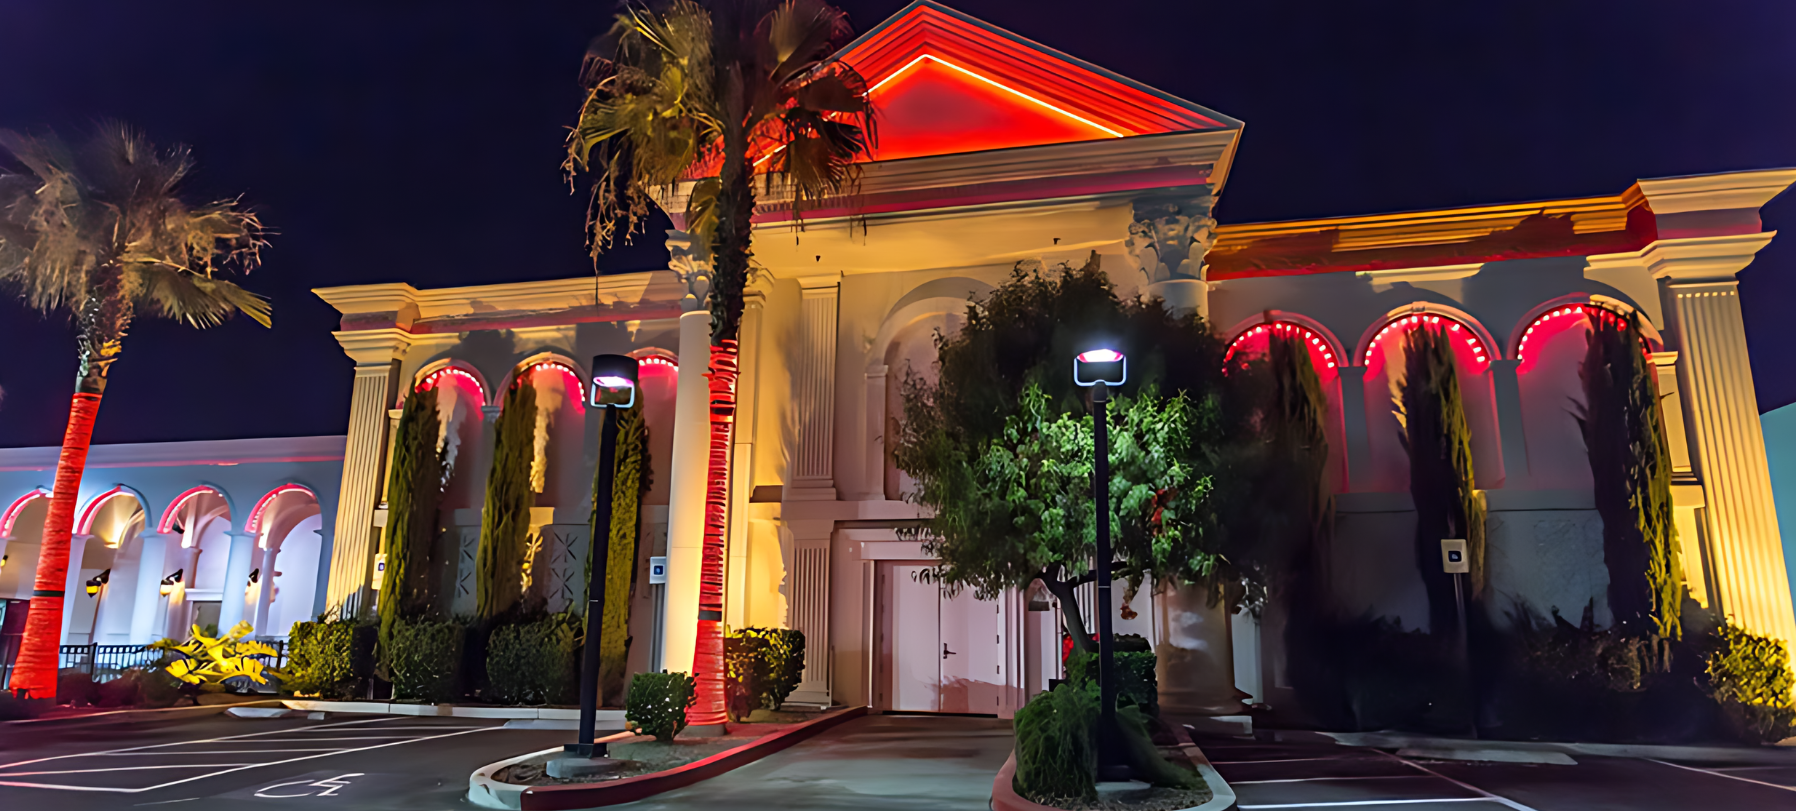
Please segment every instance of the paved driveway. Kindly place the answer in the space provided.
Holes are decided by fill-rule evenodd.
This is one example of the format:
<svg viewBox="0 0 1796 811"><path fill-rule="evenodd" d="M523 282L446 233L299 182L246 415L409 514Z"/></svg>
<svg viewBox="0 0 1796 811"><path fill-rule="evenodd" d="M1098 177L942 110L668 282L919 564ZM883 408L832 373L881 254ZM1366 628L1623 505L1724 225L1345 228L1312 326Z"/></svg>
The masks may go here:
<svg viewBox="0 0 1796 811"><path fill-rule="evenodd" d="M988 808L993 778L1008 756L1012 745L1011 722L989 718L877 715L851 721L797 746L715 779L627 806L631 809L766 811L909 811L958 809L984 811Z"/></svg>

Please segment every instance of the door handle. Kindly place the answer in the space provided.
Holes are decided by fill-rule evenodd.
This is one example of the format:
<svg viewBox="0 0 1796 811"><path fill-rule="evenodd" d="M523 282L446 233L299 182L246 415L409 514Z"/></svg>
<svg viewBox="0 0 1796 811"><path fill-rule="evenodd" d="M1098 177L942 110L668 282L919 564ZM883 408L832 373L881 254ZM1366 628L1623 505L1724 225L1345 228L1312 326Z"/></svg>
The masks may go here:
<svg viewBox="0 0 1796 811"><path fill-rule="evenodd" d="M943 653L942 658L945 660L948 656L953 655L957 655L957 652L951 651L945 643L943 643Z"/></svg>

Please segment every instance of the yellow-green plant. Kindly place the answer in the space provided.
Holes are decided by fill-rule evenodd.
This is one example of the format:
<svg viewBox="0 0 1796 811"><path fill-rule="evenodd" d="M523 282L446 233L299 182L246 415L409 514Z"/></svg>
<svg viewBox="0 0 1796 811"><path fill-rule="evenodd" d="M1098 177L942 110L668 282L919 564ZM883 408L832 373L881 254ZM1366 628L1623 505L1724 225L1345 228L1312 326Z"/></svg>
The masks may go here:
<svg viewBox="0 0 1796 811"><path fill-rule="evenodd" d="M192 626L192 637L183 643L165 639L152 644L151 648L178 653L183 657L172 662L165 668L168 673L185 683L222 690L222 683L230 678L245 677L257 684L268 684L268 676L282 677L284 673L266 665L259 657L277 657L279 652L264 643L243 639L254 631L249 622L240 622L225 635L216 637L206 636L199 626Z"/></svg>

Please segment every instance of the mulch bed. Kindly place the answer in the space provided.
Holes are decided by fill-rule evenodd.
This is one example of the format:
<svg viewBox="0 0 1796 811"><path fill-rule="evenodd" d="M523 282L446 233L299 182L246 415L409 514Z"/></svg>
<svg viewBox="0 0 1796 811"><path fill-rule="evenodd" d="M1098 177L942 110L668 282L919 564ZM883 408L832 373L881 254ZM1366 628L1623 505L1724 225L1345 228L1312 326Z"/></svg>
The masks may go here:
<svg viewBox="0 0 1796 811"><path fill-rule="evenodd" d="M1198 788L1184 789L1153 787L1145 795L1131 801L1089 801L1068 799L1030 798L1038 803L1067 811L1178 811L1195 807L1209 801L1214 796L1183 751L1179 747L1162 746L1159 751L1171 763L1190 771L1198 781Z"/></svg>
<svg viewBox="0 0 1796 811"><path fill-rule="evenodd" d="M669 744L646 738L608 745L610 757L627 762L625 766L602 777L564 780L551 777L546 773L546 764L558 754L543 755L499 770L493 774L493 779L507 783L531 786L552 786L606 782L674 769L750 743L763 736L785 730L818 717L818 713L778 712L756 710L748 723L731 723L726 726L729 734L719 737L678 737Z"/></svg>

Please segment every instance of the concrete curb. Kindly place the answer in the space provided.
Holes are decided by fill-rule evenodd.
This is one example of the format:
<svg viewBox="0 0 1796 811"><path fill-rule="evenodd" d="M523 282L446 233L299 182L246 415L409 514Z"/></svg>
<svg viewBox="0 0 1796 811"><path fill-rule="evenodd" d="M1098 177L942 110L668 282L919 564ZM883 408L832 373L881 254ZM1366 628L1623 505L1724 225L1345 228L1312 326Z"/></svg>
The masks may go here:
<svg viewBox="0 0 1796 811"><path fill-rule="evenodd" d="M1796 747L1743 747L1583 743L1452 739L1393 732L1366 732L1356 733L1322 732L1343 745L1384 749L1419 749L1465 751L1469 750L1556 753L1575 755L1652 759L1710 763L1734 763L1796 766Z"/></svg>
<svg viewBox="0 0 1796 811"><path fill-rule="evenodd" d="M178 707L134 709L124 709L47 718L25 719L0 722L0 727L16 728L37 725L77 726L84 724L102 724L133 723L149 721L180 720L186 718L220 714L237 707L267 706L276 703L274 699L244 702Z"/></svg>
<svg viewBox="0 0 1796 811"><path fill-rule="evenodd" d="M450 717L483 719L577 721L579 716L578 708L556 707L502 707L443 704L416 704L392 702L316 700L312 699L283 699L282 704L291 709L312 712L323 712L430 717ZM604 730L620 730L624 728L625 714L623 710L599 709L596 715L598 728Z"/></svg>
<svg viewBox="0 0 1796 811"><path fill-rule="evenodd" d="M1184 726L1176 726L1174 730L1181 748L1197 769L1212 793L1212 799L1200 805L1180 811L1233 811L1238 808L1236 795L1191 739ZM1020 796L1014 789L1016 758L1014 750L995 777L990 805L991 811L1060 811L1052 807L1039 804Z"/></svg>
<svg viewBox="0 0 1796 811"><path fill-rule="evenodd" d="M852 707L754 740L742 745L674 769L601 783L548 786L525 786L501 783L491 777L502 768L539 756L558 752L560 748L539 751L491 764L473 773L470 778L469 801L481 807L514 811L563 811L608 806L636 801L715 777L783 750L854 718L866 716L867 707Z"/></svg>

